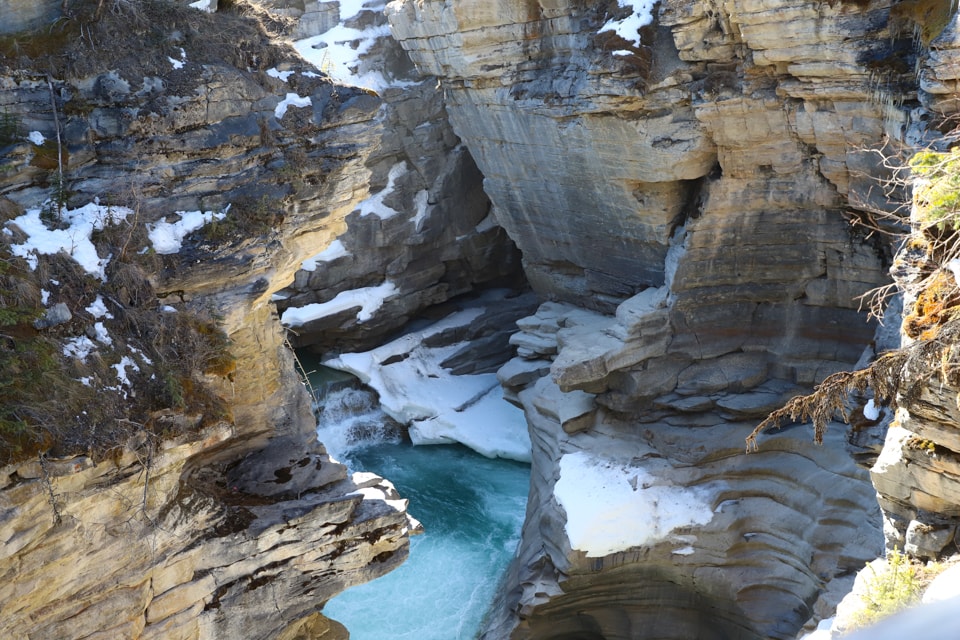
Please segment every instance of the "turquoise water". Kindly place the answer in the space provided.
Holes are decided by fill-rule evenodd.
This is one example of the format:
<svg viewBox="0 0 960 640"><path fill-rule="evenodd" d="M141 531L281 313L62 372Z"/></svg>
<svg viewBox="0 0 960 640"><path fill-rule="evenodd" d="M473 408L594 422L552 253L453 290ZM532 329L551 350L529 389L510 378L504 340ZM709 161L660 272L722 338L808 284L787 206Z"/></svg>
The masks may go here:
<svg viewBox="0 0 960 640"><path fill-rule="evenodd" d="M378 409L374 393L350 388L324 389L323 374L311 377L320 391L318 436L334 457L348 465L352 471L371 471L392 481L402 496L410 501L409 512L423 524L424 533L411 538L410 556L398 569L372 582L349 589L327 603L323 614L346 625L353 640L472 640L478 632L483 617L492 602L501 577L515 551L524 517L529 481L529 465L506 460L488 459L460 445L413 446L402 439L402 430Z"/></svg>
<svg viewBox="0 0 960 640"><path fill-rule="evenodd" d="M370 583L355 587L329 601L323 613L348 626L352 640L466 640L474 638L494 595L498 583L517 546L525 508L530 467L521 463L487 459L459 445L415 446L407 444L381 444L362 448L350 454L348 462L352 469L372 471L392 480L402 496L410 500L409 512L424 525L424 533L411 538L410 558L396 570Z"/></svg>

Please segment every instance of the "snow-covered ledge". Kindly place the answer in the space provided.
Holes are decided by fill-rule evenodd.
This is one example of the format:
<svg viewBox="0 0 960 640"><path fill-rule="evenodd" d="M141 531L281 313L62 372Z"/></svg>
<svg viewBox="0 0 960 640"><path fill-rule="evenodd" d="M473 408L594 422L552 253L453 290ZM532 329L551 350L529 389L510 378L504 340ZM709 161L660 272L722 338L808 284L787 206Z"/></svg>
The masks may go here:
<svg viewBox="0 0 960 640"><path fill-rule="evenodd" d="M326 366L353 374L379 394L382 409L395 420L408 426L412 441L415 445L460 443L488 457L497 457L529 462L531 447L524 412L503 399L503 392L496 374L454 375L441 364L470 346L466 341L429 347L425 342L437 342L436 337L443 333L456 334L458 328L467 327L484 313L482 308L471 308L454 314L424 329L410 333L370 351L344 354L324 362Z"/></svg>

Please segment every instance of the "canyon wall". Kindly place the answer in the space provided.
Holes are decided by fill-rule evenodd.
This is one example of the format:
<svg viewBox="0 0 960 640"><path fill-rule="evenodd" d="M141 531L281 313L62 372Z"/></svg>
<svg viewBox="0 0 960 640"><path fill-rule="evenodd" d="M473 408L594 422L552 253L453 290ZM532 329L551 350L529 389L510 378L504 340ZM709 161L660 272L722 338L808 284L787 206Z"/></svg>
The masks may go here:
<svg viewBox="0 0 960 640"><path fill-rule="evenodd" d="M319 66L345 82L375 89L381 96L382 133L378 146L366 162L371 169L370 194L345 218L346 227L333 246L304 262L289 285L273 297L290 330L290 342L297 347L307 347L319 353L372 349L430 307L497 285L521 290L525 285L518 251L490 214L490 203L482 188L482 178L471 156L450 127L437 78L420 75L390 33L383 12L384 2L368 2L353 16L354 6L343 3L296 3L280 0L268 3L274 13L296 18L297 49L320 60ZM358 314L356 307L338 304L350 291L364 291L386 287L393 291L374 312ZM339 47L348 49L346 55L326 53Z"/></svg>
<svg viewBox="0 0 960 640"><path fill-rule="evenodd" d="M160 90L150 112L116 71L74 80L57 80L54 91L86 115L68 117L64 129L70 160L66 175L78 200L118 197L117 188L138 194L138 213L158 219L179 209L197 208L206 197L218 208L240 199L244 190L276 194L283 189L262 172L294 145L312 158L301 174L318 176L322 165L331 179L289 203L284 220L264 238L240 238L225 247L188 241L180 253L164 256L161 270L149 275L158 292L176 291L169 299L147 301L148 313L183 313L198 307L220 318L239 366L228 378L208 376L230 405L230 416L194 435L170 441L135 432L125 450L105 459L89 455L8 465L1 475L3 589L3 636L188 638L247 637L273 638L319 610L325 600L344 588L390 570L405 558L410 527L404 505L388 483L376 477L352 477L316 443L309 400L296 375L270 295L291 279L298 263L336 232L364 185L362 159L375 140L377 106L360 93L331 100L331 85L317 82L308 93L324 108L300 124L314 128L312 141L301 140L303 133L272 119L280 146L266 144L258 122L272 117L277 88L232 68L197 64L178 90ZM48 81L23 72L3 78L7 110L19 114L27 128L55 137ZM5 197L29 202L44 172L29 163L35 151L25 139L5 156L21 169L5 173ZM157 420L193 421L172 411ZM353 158L343 159L343 146L356 150ZM146 422L150 416L130 415L131 421Z"/></svg>
<svg viewBox="0 0 960 640"><path fill-rule="evenodd" d="M533 480L521 547L485 638L616 638L654 632L664 638L791 638L808 619L826 615L860 566L883 548L873 489L838 424L818 448L805 428L789 428L745 456L742 437L787 397L896 343L868 320L856 297L887 280L887 246L868 224L891 206L877 181L885 172L877 150L904 139L915 145L936 134L937 118L956 112L952 27L942 36L891 2L662 1L637 33L629 3L558 0L400 0L370 3L350 15L342 3L270 1L251 13L276 34L309 40L333 33L360 56L348 65L332 55L313 67L239 26L235 13L124 14L114 25L85 30L46 70L4 63L0 109L18 122L0 163L0 210L10 219L49 197L59 156L71 208L95 199L131 207L141 228L181 221L188 211L224 212L226 221L184 236L178 252L136 246L152 263L149 312L203 311L217 318L229 337L237 371L205 377L231 411L192 435L159 440L138 436L110 458L87 455L22 461L0 472L3 632L14 637L39 630L50 637L281 637L345 633L317 612L340 589L390 570L402 560L413 523L387 480L348 473L315 442L308 398L296 378L279 315L298 309L322 309L293 328L292 341L325 352L370 347L420 314L488 284L523 286L517 262L544 303L512 339L517 356L499 371L507 397L526 411L533 448ZM952 531L952 521L925 518L899 491L908 482L899 476L884 493L901 539L912 524ZM392 285L373 310L349 294ZM94 320L78 306L70 330L94 335ZM372 72L385 82L375 91L360 82ZM328 81L344 68L355 88ZM912 474L921 489L938 474Z"/></svg>
<svg viewBox="0 0 960 640"><path fill-rule="evenodd" d="M960 444L955 433L960 420L957 410L958 382L953 371L956 338L949 331L934 336L934 344L945 344L945 350L933 361L916 358L906 364L901 388L896 397L898 407L879 458L870 472L884 514L883 524L887 547L899 549L918 559L934 559L957 552L956 534L960 519ZM957 279L936 227L930 227L922 212L924 204L915 197L911 217L913 232L910 243L903 247L891 271L900 287L905 291L904 330L906 346L920 347L931 337L920 332L926 308L923 299L928 299L937 286L956 287ZM960 45L960 34L955 21L935 40L935 47L919 68L920 85L917 96L924 108L911 127L912 138L926 142L925 146L944 151L949 145L949 138L941 139L929 126L943 118L951 119L957 112L958 68L954 62ZM952 242L947 234L946 247Z"/></svg>
<svg viewBox="0 0 960 640"><path fill-rule="evenodd" d="M881 550L874 496L864 469L854 464L842 426L818 449L802 429L763 442L759 452L744 456L740 444L752 425L796 392L896 344L896 338L878 338L857 297L887 281L888 246L872 228L872 215L895 207L881 187L885 149L903 140L911 118L927 113L917 99L914 64L943 53L929 41L940 32L916 13L881 2L660 2L638 34L631 2L468 2L395 0L386 6L391 28L421 70L441 77L452 124L477 161L497 219L519 245L532 287L551 301L519 325L518 357L500 371L508 396L526 410L534 447L533 487L512 593L506 595L485 637L560 638L573 632L594 637L629 637L643 629L660 637L792 637L808 618L826 614L849 583L849 573ZM633 523L617 521L616 509L585 511L569 487L604 475L603 469L618 470L642 513ZM604 518L627 532L596 549L577 531ZM671 520L671 508L687 515Z"/></svg>
<svg viewBox="0 0 960 640"><path fill-rule="evenodd" d="M0 98L5 124L0 178L6 243L23 242L27 231L10 222L53 195L71 209L92 201L127 207L126 241L143 271L142 288L108 296L109 319L90 316L89 306L103 283L82 278L67 305L75 322L48 330L51 339L69 341L99 335L94 357L108 364L124 356L139 362L145 385L131 393L150 394L150 363L136 346L155 339L135 323L140 314L198 314L215 319L227 336L233 369L219 374L197 373L227 407L218 419L198 429L202 417L170 411L129 416L130 441L106 456L69 451L9 464L0 472L2 635L55 637L292 638L307 633L346 637L343 628L318 613L326 600L345 588L390 571L406 557L409 533L417 527L390 483L370 474L350 474L315 441L315 422L273 300L307 260L331 246L366 199L379 192L398 155L429 166L413 170L393 205L409 214L384 233L390 246L413 214L413 196L430 188L430 211L415 223L422 236L478 246L453 256L438 274L431 253L439 244L421 241L402 253L340 269L336 292L354 288L357 278L383 278L388 263L401 275L430 266L431 278L411 278L398 288L407 315L470 289L486 263L494 262L492 279L516 275L515 250L489 221L473 231L488 213L471 160L442 123L399 134L398 119L414 130L421 123L403 109L439 118L436 96L388 106L375 92L333 84L286 47L273 45L263 30L293 28L285 18L251 13L262 20L153 3L114 7L91 23L91 13L61 26L80 31L62 52L26 47L21 55L54 55L49 72L31 70L29 58L4 61ZM174 248L162 247L149 233L187 223L192 211L206 215L207 227L179 234ZM34 275L53 302L67 297L63 274L43 268ZM102 402L128 397L122 385L96 379ZM190 427L182 437L132 428L142 423ZM440 150L424 160L415 147L422 134ZM399 312L376 325L382 334L405 320ZM451 275L459 263L476 267L475 273ZM62 162L63 191L54 191L59 166ZM467 210L444 203L453 192ZM360 232L375 235L382 231L368 224ZM459 236L440 231L448 224Z"/></svg>

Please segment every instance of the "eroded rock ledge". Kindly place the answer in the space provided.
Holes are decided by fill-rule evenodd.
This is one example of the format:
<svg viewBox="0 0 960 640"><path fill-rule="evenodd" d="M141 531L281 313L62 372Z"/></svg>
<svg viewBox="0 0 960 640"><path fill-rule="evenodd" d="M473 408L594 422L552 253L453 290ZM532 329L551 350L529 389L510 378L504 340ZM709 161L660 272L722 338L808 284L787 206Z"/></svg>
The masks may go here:
<svg viewBox="0 0 960 640"><path fill-rule="evenodd" d="M0 530L3 546L3 586L0 590L5 612L0 630L5 637L109 638L275 638L293 622L316 612L319 604L344 588L390 571L406 557L409 527L404 504L389 483L372 475L348 477L347 470L320 451L258 453L229 464L213 461L225 448L237 446L235 429L224 425L207 430L191 442L165 442L154 450L145 445L95 465L87 457L45 462L46 471L35 462L5 470L0 496L5 514Z"/></svg>

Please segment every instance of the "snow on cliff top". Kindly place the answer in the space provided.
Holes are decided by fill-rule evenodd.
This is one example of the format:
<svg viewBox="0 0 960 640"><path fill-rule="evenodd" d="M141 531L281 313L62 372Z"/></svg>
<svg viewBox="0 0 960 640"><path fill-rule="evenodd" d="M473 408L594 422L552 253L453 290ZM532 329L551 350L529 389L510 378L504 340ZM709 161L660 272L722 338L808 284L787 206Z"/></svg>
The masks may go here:
<svg viewBox="0 0 960 640"><path fill-rule="evenodd" d="M356 318L359 323L368 322L387 299L397 294L398 290L395 284L389 281L384 281L381 285L340 292L332 299L323 303L315 303L300 307L291 307L286 309L281 316L281 322L284 326L291 327L301 326L315 320L336 314L349 309L359 308Z"/></svg>
<svg viewBox="0 0 960 640"><path fill-rule="evenodd" d="M657 0L618 0L618 5L622 8L630 8L632 13L623 19L607 21L598 32L612 31L625 40L633 42L635 47L640 47L641 41L639 30L653 22L653 8ZM616 55L630 54L630 51L617 51Z"/></svg>
<svg viewBox="0 0 960 640"><path fill-rule="evenodd" d="M147 225L149 238L155 251L159 254L172 254L180 251L183 239L190 233L199 229L214 220L222 220L227 214L231 205L227 205L225 209L219 213L196 211L176 211L175 216L179 218L174 222L167 222L165 218L159 221Z"/></svg>
<svg viewBox="0 0 960 640"><path fill-rule="evenodd" d="M324 33L294 42L294 46L301 56L323 72L340 82L373 90L379 92L390 86L402 86L408 83L389 80L379 69L363 70L361 60L370 50L378 39L391 36L388 24L372 25L362 29L347 27L345 23L355 18L363 11L382 13L386 3L382 0L339 0L339 23Z"/></svg>
<svg viewBox="0 0 960 640"><path fill-rule="evenodd" d="M341 240L336 239L324 250L302 262L300 269L307 271L315 271L319 262L331 262L342 257L346 257L351 255Z"/></svg>
<svg viewBox="0 0 960 640"><path fill-rule="evenodd" d="M86 272L105 281L105 268L112 256L99 257L91 239L93 231L102 229L108 224L115 224L123 220L133 212L129 208L104 206L96 203L91 203L71 210L64 207L60 213L60 220L64 228L50 229L41 218L42 207L29 209L22 215L6 223L17 227L28 236L24 243L10 246L12 253L26 259L31 268L35 268L37 264L37 256L41 254L50 255L63 251L72 257Z"/></svg>

